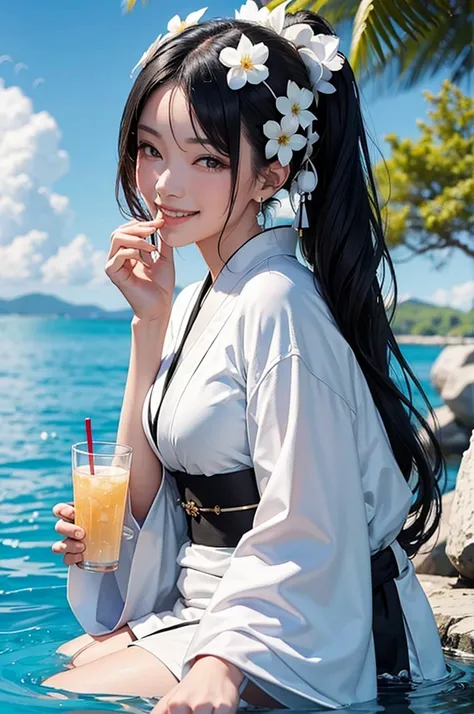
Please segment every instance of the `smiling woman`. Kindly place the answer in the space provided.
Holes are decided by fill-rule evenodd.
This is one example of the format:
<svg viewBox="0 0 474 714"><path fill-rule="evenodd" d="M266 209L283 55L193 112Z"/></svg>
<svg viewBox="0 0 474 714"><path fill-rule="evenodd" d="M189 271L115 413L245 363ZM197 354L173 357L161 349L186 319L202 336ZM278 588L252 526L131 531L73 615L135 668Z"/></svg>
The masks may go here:
<svg viewBox="0 0 474 714"><path fill-rule="evenodd" d="M431 535L439 523L439 475L444 471L439 446L425 421L390 377L390 355L419 386L395 343L385 311L377 272L383 259L395 280L383 233L354 76L331 28L318 14L302 13L285 18L284 7L262 15L250 0L235 20L215 20L158 38L142 57L142 67L126 103L120 127L117 199L122 193L132 220L114 232L106 272L134 308L131 357L117 440L134 448L126 522L135 537L123 543L118 571L99 576L76 567L83 550L61 505L56 508L67 554L69 603L88 636L65 646L76 666L49 679L44 684L73 691L162 696L155 714L177 709L232 714L239 705L301 708L346 706L376 698L379 678L405 686L444 678L446 671L434 618L409 558ZM205 279L184 289L172 305L175 248L195 243L208 269ZM265 230L265 209L280 188L288 188L298 208L294 225ZM412 417L419 419L427 439L420 439ZM152 247L145 239L157 230L160 243ZM295 259L298 239L307 266ZM427 441L436 458L427 456Z"/></svg>

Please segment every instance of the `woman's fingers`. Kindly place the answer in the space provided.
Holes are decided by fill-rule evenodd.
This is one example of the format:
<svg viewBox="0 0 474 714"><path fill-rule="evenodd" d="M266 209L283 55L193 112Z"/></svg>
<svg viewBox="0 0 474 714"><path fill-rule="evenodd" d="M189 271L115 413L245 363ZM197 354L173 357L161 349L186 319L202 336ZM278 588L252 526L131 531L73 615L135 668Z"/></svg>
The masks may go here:
<svg viewBox="0 0 474 714"><path fill-rule="evenodd" d="M64 564L68 565L68 566L82 562L83 558L82 554L68 554L64 556L63 560Z"/></svg>
<svg viewBox="0 0 474 714"><path fill-rule="evenodd" d="M111 240L111 245L108 258L112 258L121 248L133 248L147 252L152 252L156 250L156 247L151 244L146 242L145 237L136 237L121 233L116 233Z"/></svg>
<svg viewBox="0 0 474 714"><path fill-rule="evenodd" d="M58 503L53 507L52 512L56 517L73 523L75 516L75 510L73 504L69 503Z"/></svg>
<svg viewBox="0 0 474 714"><path fill-rule="evenodd" d="M118 227L111 235L111 240L119 233L135 236L146 236L160 229L164 224L164 219L162 218L157 218L151 221L137 221L128 223Z"/></svg>
<svg viewBox="0 0 474 714"><path fill-rule="evenodd" d="M55 525L55 531L60 534L78 541L82 540L85 536L84 530L76 525L67 521L59 520Z"/></svg>
<svg viewBox="0 0 474 714"><path fill-rule="evenodd" d="M59 554L78 554L82 553L85 549L85 544L81 541L74 540L69 538L65 538L67 539L53 543L52 548L52 552Z"/></svg>
<svg viewBox="0 0 474 714"><path fill-rule="evenodd" d="M134 259L144 264L145 266L154 264L150 256L150 262L149 264L141 254L141 251L133 248L122 248L106 263L105 270L106 274L110 277L118 273L124 265L127 260Z"/></svg>

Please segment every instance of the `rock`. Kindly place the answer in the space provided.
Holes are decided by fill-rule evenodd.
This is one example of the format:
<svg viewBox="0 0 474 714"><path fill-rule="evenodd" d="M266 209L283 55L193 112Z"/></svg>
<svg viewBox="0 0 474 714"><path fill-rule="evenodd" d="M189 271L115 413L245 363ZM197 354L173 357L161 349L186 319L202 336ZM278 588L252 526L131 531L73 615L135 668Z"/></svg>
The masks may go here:
<svg viewBox="0 0 474 714"><path fill-rule="evenodd" d="M446 548L446 553L449 559L461 575L474 583L474 429L471 435L469 448L464 452L457 478L454 496L452 501Z"/></svg>
<svg viewBox="0 0 474 714"><path fill-rule="evenodd" d="M449 375L456 370L469 364L474 364L474 345L453 345L445 348L440 354L433 364L430 374L431 381L436 390L440 394Z"/></svg>
<svg viewBox="0 0 474 714"><path fill-rule="evenodd" d="M469 364L454 370L450 373L445 382L441 392L442 399L455 415L456 420L471 430L474 428L474 364Z"/></svg>
<svg viewBox="0 0 474 714"><path fill-rule="evenodd" d="M457 570L448 558L446 554L446 543L452 502L454 495L454 491L450 491L442 496L442 517L440 527L438 531L422 548L413 559L413 564L417 573L449 577L457 576Z"/></svg>
<svg viewBox="0 0 474 714"><path fill-rule="evenodd" d="M474 588L463 587L456 578L448 578L424 575L419 575L419 580L430 602L437 624L442 646L456 653L474 655Z"/></svg>
<svg viewBox="0 0 474 714"><path fill-rule="evenodd" d="M467 427L457 422L455 416L449 407L445 405L434 410L438 424L434 423L430 414L427 418L428 423L440 443L444 457L459 456L468 448L470 431ZM422 430L421 435L425 434Z"/></svg>

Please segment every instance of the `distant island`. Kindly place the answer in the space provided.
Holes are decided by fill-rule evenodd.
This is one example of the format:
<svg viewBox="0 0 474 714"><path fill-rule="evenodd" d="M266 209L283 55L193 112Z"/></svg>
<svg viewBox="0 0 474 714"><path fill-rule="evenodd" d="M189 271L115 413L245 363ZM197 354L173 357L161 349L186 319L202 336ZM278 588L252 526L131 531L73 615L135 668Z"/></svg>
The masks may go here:
<svg viewBox="0 0 474 714"><path fill-rule="evenodd" d="M410 299L398 304L392 326L393 331L396 336L428 337L439 336L450 338L474 338L474 309L466 312L449 307L444 307L414 299Z"/></svg>
<svg viewBox="0 0 474 714"><path fill-rule="evenodd" d="M78 319L113 320L131 320L133 315L131 308L115 311L109 311L94 305L81 305L69 303L54 296L40 293L35 293L8 300L0 299L0 315L52 317L58 317ZM177 286L174 291L174 299L181 289Z"/></svg>
<svg viewBox="0 0 474 714"><path fill-rule="evenodd" d="M474 310L467 312L422 301L412 299L399 303L392 326L394 333L398 337L428 338L438 336L449 338L474 338ZM94 305L80 305L69 303L51 295L38 293L23 296L10 300L0 299L0 315L58 317L79 319L118 320L132 320L132 309L109 311ZM175 287L174 298L181 291L181 287Z"/></svg>

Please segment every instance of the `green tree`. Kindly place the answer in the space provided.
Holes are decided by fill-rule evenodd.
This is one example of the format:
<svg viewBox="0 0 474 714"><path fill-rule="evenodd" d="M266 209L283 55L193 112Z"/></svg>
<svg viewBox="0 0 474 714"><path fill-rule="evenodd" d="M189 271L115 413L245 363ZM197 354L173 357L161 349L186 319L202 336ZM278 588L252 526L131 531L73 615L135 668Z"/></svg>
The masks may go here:
<svg viewBox="0 0 474 714"><path fill-rule="evenodd" d="M458 83L468 77L473 68L474 50L472 42L474 15L474 0L296 0L287 7L291 13L305 8L320 13L341 32L345 27L352 25L352 36L349 59L359 81L383 75L391 89L396 79L403 88L412 87L421 80L433 75L442 68L448 68L451 81ZM280 4L283 0L270 0L267 7L272 8Z"/></svg>
<svg viewBox="0 0 474 714"><path fill-rule="evenodd" d="M376 165L375 170L382 197L382 202L386 201L387 240L390 247L403 245L416 254L431 253L445 249L458 249L474 259L474 102L446 79L438 95L425 91L424 95L429 105L428 121L417 120L421 133L417 140L399 138L394 133L385 137L391 148L391 158ZM443 255L438 254L440 265L450 257L452 250Z"/></svg>

